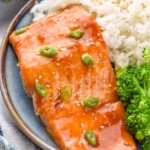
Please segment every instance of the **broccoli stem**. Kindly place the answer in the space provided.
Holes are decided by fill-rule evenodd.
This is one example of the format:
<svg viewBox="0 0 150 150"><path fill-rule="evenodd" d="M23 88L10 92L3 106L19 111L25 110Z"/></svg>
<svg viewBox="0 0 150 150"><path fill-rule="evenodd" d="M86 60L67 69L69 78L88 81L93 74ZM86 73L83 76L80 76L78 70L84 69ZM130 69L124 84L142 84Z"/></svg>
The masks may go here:
<svg viewBox="0 0 150 150"><path fill-rule="evenodd" d="M147 85L147 90L149 97L150 95L150 76L147 81L148 87Z"/></svg>
<svg viewBox="0 0 150 150"><path fill-rule="evenodd" d="M150 75L148 74L146 74L144 78L144 88L148 95L149 97L150 95L150 76L149 78Z"/></svg>
<svg viewBox="0 0 150 150"><path fill-rule="evenodd" d="M137 93L138 93L142 96L146 96L146 92L145 91L140 85L138 80L134 77L132 79L134 86L135 84L135 89ZM145 84L145 86L146 86L146 85Z"/></svg>

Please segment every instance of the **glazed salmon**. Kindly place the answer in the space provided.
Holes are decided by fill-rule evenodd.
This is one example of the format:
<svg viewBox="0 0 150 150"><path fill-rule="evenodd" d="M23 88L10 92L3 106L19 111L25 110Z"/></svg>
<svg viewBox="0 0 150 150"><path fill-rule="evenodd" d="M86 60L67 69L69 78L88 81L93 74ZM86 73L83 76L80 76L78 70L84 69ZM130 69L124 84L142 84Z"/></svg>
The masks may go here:
<svg viewBox="0 0 150 150"><path fill-rule="evenodd" d="M125 113L124 108L118 97L116 89L116 80L111 65L105 43L98 25L95 21L86 11L81 5L72 5L46 18L21 29L20 33L13 32L10 37L10 41L15 51L18 58L22 80L23 84L28 95L32 98L36 115L40 116L42 121L46 127L48 134L52 136L62 150L136 150L136 146L132 137L125 127ZM44 46L51 46L57 50L57 54L50 57L43 56L39 51ZM90 97L93 97L99 100L95 106L90 108L84 104L84 100ZM43 85L47 92L45 96L40 95L35 87L37 82ZM82 59L83 54L87 54L92 58L94 63L90 66L86 65ZM62 99L61 96L63 89L67 86L71 88L70 95L66 100ZM82 31L82 36L76 38L69 35L70 31L78 30ZM90 142L86 135L87 130L91 132L95 139L94 144Z"/></svg>

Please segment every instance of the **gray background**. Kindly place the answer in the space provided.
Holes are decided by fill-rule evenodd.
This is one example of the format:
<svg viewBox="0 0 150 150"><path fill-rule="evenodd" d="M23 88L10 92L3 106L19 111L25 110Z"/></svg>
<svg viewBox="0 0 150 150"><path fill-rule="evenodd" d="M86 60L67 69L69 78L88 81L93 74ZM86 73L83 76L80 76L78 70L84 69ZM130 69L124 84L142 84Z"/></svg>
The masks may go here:
<svg viewBox="0 0 150 150"><path fill-rule="evenodd" d="M20 9L27 1L23 0L11 0L13 1L9 3L5 3L1 1L3 0L0 0L0 46L2 41L2 40L6 30L10 22L16 14ZM2 108L2 113L3 111L4 116L8 122L9 122L15 126L16 126L12 118L8 112L8 110L7 110L5 105L2 99L1 94L0 97L0 108Z"/></svg>
<svg viewBox="0 0 150 150"><path fill-rule="evenodd" d="M7 29L9 24L13 18L17 13L23 6L27 1L28 0L11 0L13 1L9 3L5 3L1 1L3 0L0 0L0 47L3 39L3 37ZM3 117L4 117L8 124L11 124L11 126L15 127L20 133L21 134L17 136L24 136L22 135L20 130L15 123L8 111L5 105L1 95L1 91L0 93L0 112L1 112ZM38 150L41 148L36 147L36 150L38 149ZM27 137L26 139L28 140Z"/></svg>
<svg viewBox="0 0 150 150"><path fill-rule="evenodd" d="M1 1L3 0L0 0L0 44L2 40L2 39L6 29L7 29L8 25L12 19L15 15L20 9L27 1L28 0L11 0L13 1L9 3L5 3Z"/></svg>

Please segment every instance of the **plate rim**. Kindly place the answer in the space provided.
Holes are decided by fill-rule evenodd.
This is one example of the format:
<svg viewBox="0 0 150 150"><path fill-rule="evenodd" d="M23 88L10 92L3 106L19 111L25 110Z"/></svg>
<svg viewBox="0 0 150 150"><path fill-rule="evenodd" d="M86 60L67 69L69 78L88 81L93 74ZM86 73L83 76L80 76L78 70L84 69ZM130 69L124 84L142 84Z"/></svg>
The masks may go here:
<svg viewBox="0 0 150 150"><path fill-rule="evenodd" d="M0 49L0 90L2 97L3 100L9 112L17 125L24 134L32 141L41 148L47 150L56 150L56 149L52 147L43 140L37 135L28 127L20 116L17 112L11 100L8 89L6 84L5 73L5 55L7 50L7 46L9 41L9 37L12 32L16 26L23 15L35 4L36 0L29 0L21 9L13 19L9 25L6 31L1 44Z"/></svg>

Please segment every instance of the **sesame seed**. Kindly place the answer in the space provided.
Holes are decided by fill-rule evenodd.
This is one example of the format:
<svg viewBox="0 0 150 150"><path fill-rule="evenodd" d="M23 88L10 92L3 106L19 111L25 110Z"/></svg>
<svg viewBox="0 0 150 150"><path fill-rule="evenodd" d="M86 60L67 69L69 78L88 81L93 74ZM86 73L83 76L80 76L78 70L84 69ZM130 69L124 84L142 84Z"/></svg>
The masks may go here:
<svg viewBox="0 0 150 150"><path fill-rule="evenodd" d="M49 88L51 86L49 84L45 84L47 85L45 86Z"/></svg>
<svg viewBox="0 0 150 150"><path fill-rule="evenodd" d="M99 55L100 59L102 56L102 54L100 52Z"/></svg>
<svg viewBox="0 0 150 150"><path fill-rule="evenodd" d="M62 88L58 87L56 88L59 90Z"/></svg>
<svg viewBox="0 0 150 150"><path fill-rule="evenodd" d="M97 36L100 37L100 33L98 33Z"/></svg>
<svg viewBox="0 0 150 150"><path fill-rule="evenodd" d="M110 87L112 87L112 84L107 85Z"/></svg>
<svg viewBox="0 0 150 150"><path fill-rule="evenodd" d="M20 64L18 63L15 65L18 67L20 67Z"/></svg>
<svg viewBox="0 0 150 150"><path fill-rule="evenodd" d="M80 26L77 24L76 23L73 27L77 28L78 27Z"/></svg>
<svg viewBox="0 0 150 150"><path fill-rule="evenodd" d="M84 127L84 125L85 124L81 123L81 127Z"/></svg>
<svg viewBox="0 0 150 150"><path fill-rule="evenodd" d="M58 63L56 63L56 66L60 66L60 64Z"/></svg>
<svg viewBox="0 0 150 150"><path fill-rule="evenodd" d="M100 44L100 42L96 42L96 46L99 46Z"/></svg>
<svg viewBox="0 0 150 150"><path fill-rule="evenodd" d="M98 118L94 117L94 120L97 121L97 119Z"/></svg>
<svg viewBox="0 0 150 150"><path fill-rule="evenodd" d="M129 143L125 141L124 144L127 146L129 146Z"/></svg>
<svg viewBox="0 0 150 150"><path fill-rule="evenodd" d="M75 18L74 22L76 23L77 21Z"/></svg>
<svg viewBox="0 0 150 150"><path fill-rule="evenodd" d="M52 75L55 75L56 73L57 72L53 72Z"/></svg>
<svg viewBox="0 0 150 150"><path fill-rule="evenodd" d="M74 56L72 55L74 54L70 54L70 57Z"/></svg>
<svg viewBox="0 0 150 150"><path fill-rule="evenodd" d="M109 123L107 119L104 123L106 125L110 124Z"/></svg>
<svg viewBox="0 0 150 150"><path fill-rule="evenodd" d="M37 82L40 80L36 79L36 83Z"/></svg>
<svg viewBox="0 0 150 150"><path fill-rule="evenodd" d="M92 38L90 38L89 40L91 43L92 39Z"/></svg>
<svg viewBox="0 0 150 150"><path fill-rule="evenodd" d="M89 43L93 46L95 45L93 42Z"/></svg>
<svg viewBox="0 0 150 150"><path fill-rule="evenodd" d="M106 81L107 80L103 80L104 84Z"/></svg>
<svg viewBox="0 0 150 150"><path fill-rule="evenodd" d="M38 117L39 114L38 111L35 111L35 113Z"/></svg>
<svg viewBox="0 0 150 150"><path fill-rule="evenodd" d="M79 102L75 102L76 106L80 107L80 103Z"/></svg>
<svg viewBox="0 0 150 150"><path fill-rule="evenodd" d="M100 126L101 129L105 128L103 127L105 126Z"/></svg>
<svg viewBox="0 0 150 150"><path fill-rule="evenodd" d="M66 51L68 49L64 47L65 48L60 48L61 51Z"/></svg>
<svg viewBox="0 0 150 150"><path fill-rule="evenodd" d="M79 103L75 104L79 107L80 107L80 104Z"/></svg>
<svg viewBox="0 0 150 150"><path fill-rule="evenodd" d="M42 75L40 75L39 78L40 80L42 77Z"/></svg>
<svg viewBox="0 0 150 150"><path fill-rule="evenodd" d="M85 109L85 113L86 112L89 110Z"/></svg>

